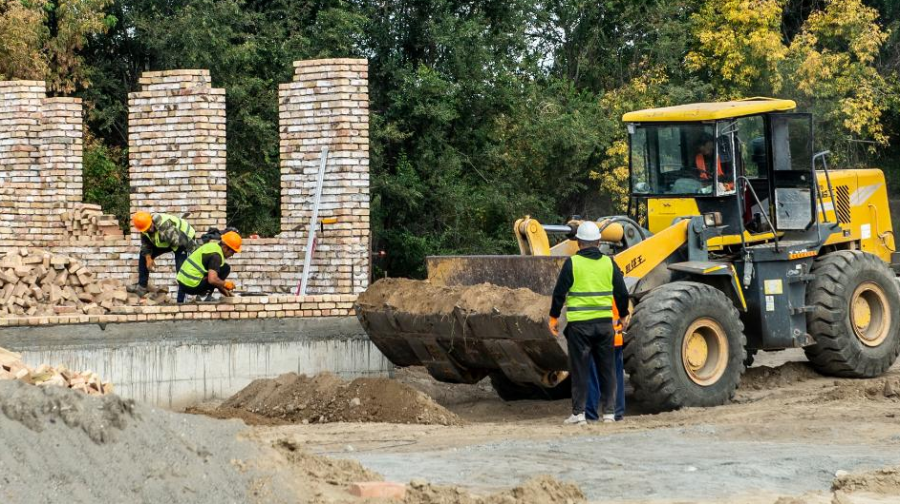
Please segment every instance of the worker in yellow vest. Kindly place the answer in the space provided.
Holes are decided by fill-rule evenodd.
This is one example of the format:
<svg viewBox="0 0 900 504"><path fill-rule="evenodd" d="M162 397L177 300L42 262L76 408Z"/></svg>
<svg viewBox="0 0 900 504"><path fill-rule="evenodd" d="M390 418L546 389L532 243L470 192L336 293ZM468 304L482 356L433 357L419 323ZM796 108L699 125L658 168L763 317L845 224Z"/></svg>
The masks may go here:
<svg viewBox="0 0 900 504"><path fill-rule="evenodd" d="M195 243L195 230L185 219L164 213L151 214L147 212L140 211L135 213L132 219L133 226L141 235L141 247L138 259L138 283L128 288L129 291L141 295L146 293L150 274L155 268L155 258L170 252L174 253L175 271L179 271L188 254L193 250Z"/></svg>
<svg viewBox="0 0 900 504"><path fill-rule="evenodd" d="M586 423L585 410L590 378L590 364L593 360L601 380L601 413L604 422L615 422L614 408L616 397L614 352L613 304L623 318L628 315L628 293L623 274L612 258L603 254L599 248L601 236L599 228L594 222L586 221L579 225L576 235L580 251L566 260L560 272L553 294L550 312L550 331L559 336L559 318L565 306L566 313L565 335L567 342L572 391L572 415L563 423L573 425L582 425Z"/></svg>
<svg viewBox="0 0 900 504"><path fill-rule="evenodd" d="M214 290L218 290L224 297L231 297L234 287L234 283L226 279L232 270L226 260L241 251L242 239L240 235L232 230L222 235L221 241L211 241L195 249L182 265L178 272L177 281L179 285L178 302L183 303L186 295L207 296L206 300L210 300Z"/></svg>
<svg viewBox="0 0 900 504"><path fill-rule="evenodd" d="M624 418L625 408L624 377L624 358L623 354L624 338L624 321L619 317L617 308L614 302L613 306L614 350L616 386L615 420L620 421ZM586 404L585 414L588 421L595 421L600 419L598 408L601 397L600 391L601 387L596 367L591 365L590 380Z"/></svg>

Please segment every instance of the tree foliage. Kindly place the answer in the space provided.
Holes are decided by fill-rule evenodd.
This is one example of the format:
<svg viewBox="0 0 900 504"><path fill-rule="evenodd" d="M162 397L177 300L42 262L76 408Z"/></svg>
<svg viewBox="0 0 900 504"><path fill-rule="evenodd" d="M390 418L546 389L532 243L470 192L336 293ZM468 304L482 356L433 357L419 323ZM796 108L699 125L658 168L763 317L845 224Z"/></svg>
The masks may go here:
<svg viewBox="0 0 900 504"><path fill-rule="evenodd" d="M89 37L106 32L117 19L104 13L104 9L113 0L4 0L0 5L0 77L11 79L45 80L51 92L70 93L89 84L83 58L80 53Z"/></svg>
<svg viewBox="0 0 900 504"><path fill-rule="evenodd" d="M370 61L372 221L376 248L388 254L377 266L393 275L423 275L424 255L454 253L516 253L509 226L526 213L548 222L560 222L574 214L596 217L625 210L628 201L627 142L620 116L629 110L697 101L766 95L790 98L817 116L817 149L832 149L842 165L875 164L900 181L900 149L891 141L900 126L900 7L892 0L605 0L600 2L512 0L382 0L26 0L0 2L0 72L4 77L46 78L57 93L74 89L85 101L89 136L85 147L86 197L127 216L127 93L136 90L141 71L191 67L211 69L214 86L227 89L228 220L246 232L274 235L280 228L278 124L278 84L292 80L292 61L305 58L364 57Z"/></svg>

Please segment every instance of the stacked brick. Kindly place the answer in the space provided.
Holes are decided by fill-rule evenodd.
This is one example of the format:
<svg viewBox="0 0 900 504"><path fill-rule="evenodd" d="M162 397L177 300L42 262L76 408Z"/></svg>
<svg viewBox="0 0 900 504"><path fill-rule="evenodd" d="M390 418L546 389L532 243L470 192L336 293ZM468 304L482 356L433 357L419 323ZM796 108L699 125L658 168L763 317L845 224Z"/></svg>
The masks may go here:
<svg viewBox="0 0 900 504"><path fill-rule="evenodd" d="M337 218L337 223L328 226L327 235L319 241L310 273L309 292L360 292L367 287L369 264L369 167L368 70L367 61L362 59L326 59L295 62L294 82L281 85L279 94L281 171L282 236L293 239L305 249L307 227L313 211L313 203L322 149L327 146L329 150L319 212L320 219Z"/></svg>
<svg viewBox="0 0 900 504"><path fill-rule="evenodd" d="M212 88L209 70L175 70L156 72L144 72L139 80L142 90L129 94L129 169L132 193L131 198L131 211L163 212L178 215L190 211L190 221L197 230L202 232L211 227L224 228L226 216L226 118L224 89Z"/></svg>
<svg viewBox="0 0 900 504"><path fill-rule="evenodd" d="M355 295L367 287L369 270L368 111L367 68L366 60L336 59L295 62L295 80L279 87L281 157L282 233L275 238L245 239L243 252L232 258L232 278L244 296L224 305L118 307L130 313L38 315L0 318L0 325L175 320L189 318L247 318L293 316L341 316L350 314ZM74 98L46 98L43 82L0 82L0 253L21 246L42 246L49 252L75 257L99 279L114 279L129 283L136 281L138 235L122 236L97 206L81 203L82 175L81 104ZM129 94L129 163L132 209L177 214L190 211L188 219L198 232L226 226L225 121L225 90L212 88L208 70L179 70L143 73L140 91ZM284 295L294 293L301 276L321 150L329 148L319 219L337 219L319 229L306 298ZM158 272L151 274L151 284L175 290L175 275L170 255L157 259Z"/></svg>
<svg viewBox="0 0 900 504"><path fill-rule="evenodd" d="M354 312L353 306L357 295L316 295L303 297L295 296L243 296L224 299L216 303L200 303L172 304L149 306L115 306L106 315L69 314L37 316L0 317L0 327L11 326L55 325L188 320L215 320L302 317L320 317L351 316Z"/></svg>
<svg viewBox="0 0 900 504"><path fill-rule="evenodd" d="M113 216L104 214L101 205L80 203L75 203L59 216L66 229L67 234L73 239L81 241L114 241L123 239L123 235L117 219Z"/></svg>

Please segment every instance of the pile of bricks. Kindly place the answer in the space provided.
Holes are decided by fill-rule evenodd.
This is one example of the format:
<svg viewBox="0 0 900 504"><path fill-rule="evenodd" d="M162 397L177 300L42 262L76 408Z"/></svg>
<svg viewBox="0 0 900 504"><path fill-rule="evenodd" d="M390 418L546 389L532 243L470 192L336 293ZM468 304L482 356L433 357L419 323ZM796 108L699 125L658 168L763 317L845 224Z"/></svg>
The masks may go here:
<svg viewBox="0 0 900 504"><path fill-rule="evenodd" d="M113 241L123 239L123 233L115 216L104 214L100 205L79 203L67 211L59 215L69 235L80 240L104 240Z"/></svg>
<svg viewBox="0 0 900 504"><path fill-rule="evenodd" d="M80 372L72 371L63 366L52 367L46 364L42 364L36 368L29 368L21 359L21 355L0 347L0 380L17 380L27 383L40 386L57 386L69 388L83 392L90 395L103 395L112 393L113 385L109 382L103 382L97 374L90 371Z"/></svg>
<svg viewBox="0 0 900 504"><path fill-rule="evenodd" d="M18 248L6 253L0 258L0 316L33 316L70 314L103 315L115 307L129 302L129 295L120 281L112 279L99 280L79 261L63 255L55 254L39 249ZM133 296L132 302L138 302L137 296Z"/></svg>

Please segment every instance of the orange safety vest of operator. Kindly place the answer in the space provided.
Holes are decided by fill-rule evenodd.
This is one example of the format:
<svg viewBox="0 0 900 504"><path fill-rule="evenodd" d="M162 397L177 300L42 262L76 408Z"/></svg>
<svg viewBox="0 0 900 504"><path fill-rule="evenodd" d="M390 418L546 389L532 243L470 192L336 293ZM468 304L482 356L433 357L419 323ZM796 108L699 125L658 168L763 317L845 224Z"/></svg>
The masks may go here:
<svg viewBox="0 0 900 504"><path fill-rule="evenodd" d="M698 153L695 158L695 163L697 168L700 173L700 180L712 180L713 176L712 175L707 168L705 157L702 153ZM717 160L717 171L719 176L724 176L724 172L721 165L721 160Z"/></svg>
<svg viewBox="0 0 900 504"><path fill-rule="evenodd" d="M618 348L623 346L623 325L621 320L619 316L617 308L614 301L612 308L613 317L614 339L614 347Z"/></svg>
<svg viewBox="0 0 900 504"><path fill-rule="evenodd" d="M698 153L695 159L696 166L700 174L699 178L702 180L711 180L714 178L707 168L705 157L702 153ZM717 172L720 177L724 177L724 172L721 165L721 160L717 158ZM728 191L733 190L734 184L730 182L727 182L723 184Z"/></svg>

